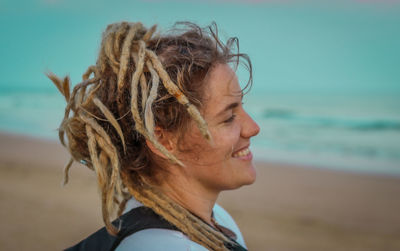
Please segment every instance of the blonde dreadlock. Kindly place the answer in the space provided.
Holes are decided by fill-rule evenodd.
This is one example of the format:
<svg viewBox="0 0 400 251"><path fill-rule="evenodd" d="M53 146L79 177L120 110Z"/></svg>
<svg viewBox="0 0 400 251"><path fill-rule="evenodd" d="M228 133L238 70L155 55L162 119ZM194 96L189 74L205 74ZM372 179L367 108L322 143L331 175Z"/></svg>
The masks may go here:
<svg viewBox="0 0 400 251"><path fill-rule="evenodd" d="M192 240L212 250L226 250L223 242L231 242L228 238L205 223L169 198L149 182L155 171L156 162L153 155L146 145L146 139L150 142L172 162L184 166L179 160L157 141L154 131L156 125L166 129L176 129L184 126L187 120L181 110L186 110L189 117L193 119L204 137L212 143L212 139L207 126L197 107L201 105L202 82L212 65L219 62L226 63L235 58L241 57L246 59L250 68L250 82L251 80L251 65L246 54L230 54L230 47L235 39L228 40L226 47L218 40L217 33L210 27L211 35L206 35L203 30L192 24L188 25L190 29L185 33L172 36L154 36L156 25L147 30L141 23L122 22L109 25L104 32L97 64L89 67L82 77L83 81L70 92L70 78L60 79L52 73L47 74L67 101L64 117L59 128L60 142L69 149L72 157L64 169L64 184L68 183L68 173L73 161L79 161L95 171L101 196L103 220L108 231L113 235L119 231L111 223L111 219L121 214L131 196L153 210L179 229Z"/></svg>

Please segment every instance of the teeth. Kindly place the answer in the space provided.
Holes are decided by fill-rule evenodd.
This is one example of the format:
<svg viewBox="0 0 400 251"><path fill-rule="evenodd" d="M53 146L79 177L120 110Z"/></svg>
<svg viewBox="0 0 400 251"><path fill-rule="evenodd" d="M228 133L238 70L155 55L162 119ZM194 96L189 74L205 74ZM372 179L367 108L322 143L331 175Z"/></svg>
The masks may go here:
<svg viewBox="0 0 400 251"><path fill-rule="evenodd" d="M240 157L248 155L250 153L250 149L248 148L245 149L240 151L234 154L233 157Z"/></svg>

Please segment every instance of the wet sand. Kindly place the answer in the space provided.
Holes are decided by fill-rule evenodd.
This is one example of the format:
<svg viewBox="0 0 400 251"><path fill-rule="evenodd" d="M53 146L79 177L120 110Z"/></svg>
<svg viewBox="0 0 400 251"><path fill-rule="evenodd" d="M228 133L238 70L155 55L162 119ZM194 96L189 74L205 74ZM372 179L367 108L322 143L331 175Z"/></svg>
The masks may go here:
<svg viewBox="0 0 400 251"><path fill-rule="evenodd" d="M255 162L258 174L256 183L237 190L222 193L218 202L228 210L235 219L243 232L249 250L269 250L273 251L298 250L400 250L400 178L328 170L309 167L295 167L290 165ZM59 143L10 134L0 133L0 216L2 220L2 226L0 230L0 250L60 250L73 244L102 226L100 207L94 176L92 172L76 164L71 170L69 185L62 187L62 169L68 158L67 152Z"/></svg>

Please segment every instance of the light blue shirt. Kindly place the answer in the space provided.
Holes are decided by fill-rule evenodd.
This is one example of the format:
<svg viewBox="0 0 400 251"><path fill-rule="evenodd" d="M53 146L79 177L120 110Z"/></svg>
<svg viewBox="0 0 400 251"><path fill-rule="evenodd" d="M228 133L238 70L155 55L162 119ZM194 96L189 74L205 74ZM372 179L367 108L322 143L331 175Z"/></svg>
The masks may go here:
<svg viewBox="0 0 400 251"><path fill-rule="evenodd" d="M185 235L181 232L172 230L162 229L146 229L137 232L125 238L116 249L116 251L207 251L207 249L197 243L192 241ZM236 234L238 243L244 247L246 247L243 237L237 225L229 213L216 203L213 209L214 217L218 224L231 230ZM143 205L132 198L127 204L125 212L137 207L141 206Z"/></svg>

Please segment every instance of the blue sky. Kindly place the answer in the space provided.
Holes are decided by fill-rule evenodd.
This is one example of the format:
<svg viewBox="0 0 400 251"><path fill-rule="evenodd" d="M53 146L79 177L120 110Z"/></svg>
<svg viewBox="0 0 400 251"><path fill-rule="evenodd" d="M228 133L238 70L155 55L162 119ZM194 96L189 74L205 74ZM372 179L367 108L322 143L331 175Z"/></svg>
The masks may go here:
<svg viewBox="0 0 400 251"><path fill-rule="evenodd" d="M29 86L33 88L50 88L50 83L44 76L43 71L51 70L60 75L70 74L73 82L78 82L81 75L89 65L94 64L100 41L101 33L108 23L124 20L140 21L147 25L159 24L162 29L170 27L175 21L188 20L204 25L216 20L222 34L239 37L241 50L250 55L254 66L255 89L270 92L300 92L319 91L344 93L351 92L363 92L370 93L381 92L400 93L400 4L395 1L337 1L333 4L328 2L294 1L192 1L127 1L77 1L42 0L44 1L1 1L0 6L0 29L2 34L0 41L1 73L0 86Z"/></svg>

